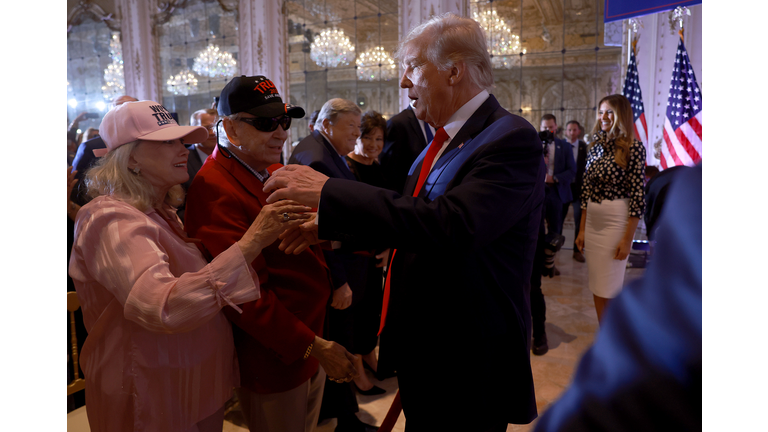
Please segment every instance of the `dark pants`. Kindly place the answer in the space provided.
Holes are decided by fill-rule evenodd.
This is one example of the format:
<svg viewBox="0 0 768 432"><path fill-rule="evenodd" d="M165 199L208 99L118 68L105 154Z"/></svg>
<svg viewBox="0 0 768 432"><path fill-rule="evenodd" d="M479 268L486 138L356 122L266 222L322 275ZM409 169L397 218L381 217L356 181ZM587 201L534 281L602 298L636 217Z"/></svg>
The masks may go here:
<svg viewBox="0 0 768 432"><path fill-rule="evenodd" d="M329 380L325 384L319 417L320 420L331 418L337 418L352 415L360 410L359 409L355 393L351 382L343 383L337 383ZM354 312L355 305L354 304L347 308L342 310L335 309L329 306L328 313L328 339L336 342L345 347L348 351L352 351L353 342Z"/></svg>
<svg viewBox="0 0 768 432"><path fill-rule="evenodd" d="M355 257L345 262L347 281L353 293L353 302L347 309L339 310L328 306L328 339L340 344L351 353L356 353L355 347L358 346L358 324L359 309L365 307L364 299L366 298L366 272L370 259ZM355 392L352 382L344 383L336 383L328 380L324 389L319 417L320 420L331 418L338 418L340 423L345 419L352 419L359 410ZM361 323L366 326L365 322Z"/></svg>
<svg viewBox="0 0 768 432"><path fill-rule="evenodd" d="M545 187L545 195L544 212L548 233L554 232L558 234L562 234L563 218L563 203L558 193L557 185L553 184L547 184Z"/></svg>
<svg viewBox="0 0 768 432"><path fill-rule="evenodd" d="M578 250L576 247L575 241L578 236L580 231L580 227L582 211L580 206L581 202L580 199L576 199L568 204L563 205L562 215L564 220L567 214L569 205L573 208L573 215L575 227L574 230L574 244L573 249L574 251Z"/></svg>
<svg viewBox="0 0 768 432"><path fill-rule="evenodd" d="M475 432L496 431L501 424L524 422L515 420L509 411L516 411L515 404L519 404L524 386L509 369L509 364L504 362L522 347L508 343L516 338L507 333L493 338L493 344L480 338L467 342L468 349L458 353L451 353L449 362L435 361L423 352L413 353L415 358L398 361L398 382L403 410L406 421L405 432L430 432L440 430ZM477 359L479 352L487 360L481 368ZM443 349L443 345L434 347L428 352L436 353ZM447 419L450 425L438 426L439 419ZM493 376L493 379L481 379L480 375Z"/></svg>
<svg viewBox="0 0 768 432"><path fill-rule="evenodd" d="M374 350L378 341L377 335L380 322L380 316L382 307L383 289L383 269L375 267L377 259L370 259L368 269L366 276L367 278L365 290L359 303L355 305L354 320L354 338L353 349L349 351L355 354L367 354Z"/></svg>
<svg viewBox="0 0 768 432"><path fill-rule="evenodd" d="M544 240L545 236L544 221L543 217L539 229L539 235L533 265L531 276L531 287L530 298L533 336L535 338L545 335L545 320L546 306L544 296L541 288L542 272L544 265Z"/></svg>

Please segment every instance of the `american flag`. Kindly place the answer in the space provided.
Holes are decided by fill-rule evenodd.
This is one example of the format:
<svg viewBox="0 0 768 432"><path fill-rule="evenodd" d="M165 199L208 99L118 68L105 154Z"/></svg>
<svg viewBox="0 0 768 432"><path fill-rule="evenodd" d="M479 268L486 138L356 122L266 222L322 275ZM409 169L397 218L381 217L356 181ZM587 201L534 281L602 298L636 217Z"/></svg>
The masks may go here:
<svg viewBox="0 0 768 432"><path fill-rule="evenodd" d="M641 91L639 84L638 74L634 50L631 50L630 58L622 93L630 102L632 107L634 124L634 132L635 138L642 142L646 148L646 154L652 154L648 146L648 142L647 127Z"/></svg>
<svg viewBox="0 0 768 432"><path fill-rule="evenodd" d="M660 161L662 169L680 165L692 166L700 162L702 158L702 96L681 37L678 45L674 69L671 80L663 136L666 143L662 144Z"/></svg>

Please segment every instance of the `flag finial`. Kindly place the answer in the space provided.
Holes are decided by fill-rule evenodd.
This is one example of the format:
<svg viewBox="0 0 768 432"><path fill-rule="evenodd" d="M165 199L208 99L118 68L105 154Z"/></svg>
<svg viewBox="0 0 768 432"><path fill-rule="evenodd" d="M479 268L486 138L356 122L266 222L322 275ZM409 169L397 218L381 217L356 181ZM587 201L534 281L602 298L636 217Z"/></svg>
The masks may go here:
<svg viewBox="0 0 768 432"><path fill-rule="evenodd" d="M674 10L670 12L669 16L670 26L673 32L679 27L678 33L682 41L683 40L684 30L683 20L685 15L689 16L691 15L690 11L687 7L683 6L677 6Z"/></svg>
<svg viewBox="0 0 768 432"><path fill-rule="evenodd" d="M632 41L631 40L632 45L632 49L635 54L637 54L636 47L639 37L639 29L644 27L641 19L637 18L630 18L627 24L630 30Z"/></svg>

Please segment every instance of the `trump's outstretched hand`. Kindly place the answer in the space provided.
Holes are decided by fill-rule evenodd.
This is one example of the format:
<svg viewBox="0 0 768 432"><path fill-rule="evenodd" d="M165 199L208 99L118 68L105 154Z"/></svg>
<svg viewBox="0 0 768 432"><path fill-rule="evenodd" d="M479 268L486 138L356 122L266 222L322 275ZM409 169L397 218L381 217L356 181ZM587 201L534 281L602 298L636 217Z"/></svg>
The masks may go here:
<svg viewBox="0 0 768 432"><path fill-rule="evenodd" d="M272 192L266 202L272 203L285 199L293 200L305 205L316 208L318 206L322 189L328 177L307 166L295 165L287 165L272 173L263 188L264 192Z"/></svg>

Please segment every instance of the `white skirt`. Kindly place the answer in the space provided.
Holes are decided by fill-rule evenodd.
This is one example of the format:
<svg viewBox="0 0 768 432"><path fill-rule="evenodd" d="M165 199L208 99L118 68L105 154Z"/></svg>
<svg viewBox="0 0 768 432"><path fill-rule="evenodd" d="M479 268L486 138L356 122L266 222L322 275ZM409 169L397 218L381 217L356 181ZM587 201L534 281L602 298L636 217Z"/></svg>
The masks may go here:
<svg viewBox="0 0 768 432"><path fill-rule="evenodd" d="M587 207L587 215L584 240L584 254L588 268L588 285L591 292L596 296L609 299L617 296L622 289L628 257L622 261L614 259L617 248L624 235L628 223L629 205L629 199L618 199L616 200L604 200L600 203L589 201Z"/></svg>

